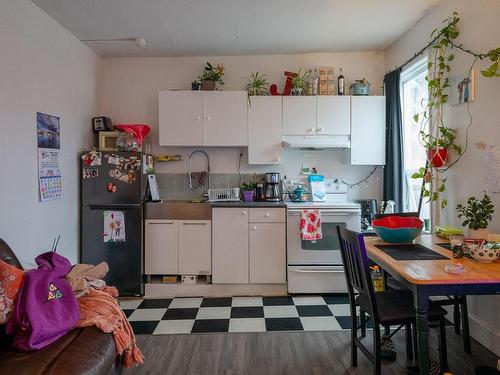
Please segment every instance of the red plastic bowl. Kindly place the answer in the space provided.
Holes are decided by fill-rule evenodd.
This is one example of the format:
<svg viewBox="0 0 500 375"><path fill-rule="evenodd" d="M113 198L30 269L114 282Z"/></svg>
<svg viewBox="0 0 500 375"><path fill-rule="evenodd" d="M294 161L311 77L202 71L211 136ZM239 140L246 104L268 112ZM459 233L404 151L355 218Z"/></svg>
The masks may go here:
<svg viewBox="0 0 500 375"><path fill-rule="evenodd" d="M406 217L400 216L394 215L396 216L389 216L378 219L372 220L372 226L384 227L392 229L409 228L419 228L423 227L424 223L420 218L416 217Z"/></svg>
<svg viewBox="0 0 500 375"><path fill-rule="evenodd" d="M141 146L144 139L150 132L150 128L148 125L144 124L118 124L114 125L114 127L121 131L131 134L132 134L136 137L139 144Z"/></svg>

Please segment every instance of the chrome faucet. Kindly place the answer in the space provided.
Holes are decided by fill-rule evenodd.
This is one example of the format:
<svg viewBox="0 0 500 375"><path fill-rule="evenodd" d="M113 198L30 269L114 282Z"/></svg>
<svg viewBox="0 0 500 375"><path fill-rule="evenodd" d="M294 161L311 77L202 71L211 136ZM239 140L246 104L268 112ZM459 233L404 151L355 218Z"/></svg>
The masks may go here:
<svg viewBox="0 0 500 375"><path fill-rule="evenodd" d="M206 151L198 149L193 151L192 151L190 155L189 156L189 169L188 173L189 179L189 184L190 188L193 188L192 181L192 158L194 155L199 153L204 155L206 159L206 166L207 180L208 186L207 191L202 194L203 197L208 197L208 189L210 189L210 173L211 175L210 166L210 160L209 156Z"/></svg>

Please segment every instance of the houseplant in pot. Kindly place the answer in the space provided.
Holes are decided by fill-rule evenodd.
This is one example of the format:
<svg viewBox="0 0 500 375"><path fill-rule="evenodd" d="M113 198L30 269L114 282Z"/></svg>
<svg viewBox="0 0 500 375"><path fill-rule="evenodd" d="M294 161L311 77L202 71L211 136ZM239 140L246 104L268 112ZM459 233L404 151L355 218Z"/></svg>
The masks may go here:
<svg viewBox="0 0 500 375"><path fill-rule="evenodd" d="M460 146L454 143L456 136L456 130L447 127L443 125L438 128L439 136L435 137L431 134L421 131L419 134L421 143L426 147L427 159L433 168L440 168L447 165L449 149L453 149L459 156L462 151Z"/></svg>
<svg viewBox="0 0 500 375"><path fill-rule="evenodd" d="M253 201L256 185L253 183L243 183L240 188L241 188L243 196L243 201L247 202L251 202Z"/></svg>
<svg viewBox="0 0 500 375"><path fill-rule="evenodd" d="M295 96L300 96L304 94L302 93L305 93L307 89L307 80L308 80L310 76L310 72L306 70L302 74L302 68L299 68L299 70L296 75L296 76L292 78L292 95Z"/></svg>
<svg viewBox="0 0 500 375"><path fill-rule="evenodd" d="M222 64L218 64L215 68L210 62L207 62L204 68L202 75L198 77L201 82L201 86L203 91L214 91L217 83L224 85L223 79L224 73L224 67Z"/></svg>
<svg viewBox="0 0 500 375"><path fill-rule="evenodd" d="M486 239L488 235L488 231L487 228L492 219L492 215L494 212L494 206L489 196L485 194L483 198L480 200L473 196L468 198L465 205L458 204L456 208L458 212L458 219L464 219L462 226L468 226L469 230L468 233L468 237L474 239Z"/></svg>
<svg viewBox="0 0 500 375"><path fill-rule="evenodd" d="M248 82L245 88L249 96L264 96L269 94L269 83L267 79L265 74L261 74L258 72L252 72L248 78Z"/></svg>

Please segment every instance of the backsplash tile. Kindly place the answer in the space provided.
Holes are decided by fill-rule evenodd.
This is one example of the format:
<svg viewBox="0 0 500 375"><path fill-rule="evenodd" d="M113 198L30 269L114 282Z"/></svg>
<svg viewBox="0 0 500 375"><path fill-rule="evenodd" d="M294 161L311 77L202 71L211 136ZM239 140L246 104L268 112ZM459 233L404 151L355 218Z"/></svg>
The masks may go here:
<svg viewBox="0 0 500 375"><path fill-rule="evenodd" d="M161 199L168 200L176 199L181 200L188 200L201 199L203 193L208 187L208 178L205 179L204 186L198 186L198 182L194 174L192 182L193 188L190 188L189 183L189 178L187 173L157 173L157 180ZM211 174L211 180L210 182L211 188L233 188L238 187L239 178L238 174ZM255 183L263 181L264 175L262 174L241 174L241 183L250 182L255 182Z"/></svg>

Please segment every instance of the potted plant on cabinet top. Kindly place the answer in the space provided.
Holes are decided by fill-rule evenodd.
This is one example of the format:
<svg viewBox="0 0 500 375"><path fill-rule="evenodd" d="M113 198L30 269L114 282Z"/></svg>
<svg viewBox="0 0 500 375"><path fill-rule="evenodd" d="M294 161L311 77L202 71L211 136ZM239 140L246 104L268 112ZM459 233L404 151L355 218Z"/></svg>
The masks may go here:
<svg viewBox="0 0 500 375"><path fill-rule="evenodd" d="M292 95L295 96L300 96L304 94L306 92L307 88L307 80L308 80L310 76L310 72L306 70L302 74L302 68L299 68L299 70L296 75L296 76L292 78Z"/></svg>
<svg viewBox="0 0 500 375"><path fill-rule="evenodd" d="M222 64L218 64L215 68L210 62L207 62L203 72L201 76L198 77L201 82L201 86L203 91L214 91L217 83L224 85L223 79L224 73L224 67Z"/></svg>
<svg viewBox="0 0 500 375"><path fill-rule="evenodd" d="M269 91L268 89L269 83L267 79L265 74L261 74L258 72L251 72L248 79L248 83L245 88L249 96L263 96L268 95Z"/></svg>
<svg viewBox="0 0 500 375"><path fill-rule="evenodd" d="M486 239L488 235L488 229L487 231L488 224L492 219L492 215L494 212L494 206L489 196L485 194L483 198L480 200L475 197L469 197L465 205L458 204L456 208L458 212L458 219L466 219L462 222L462 226L468 226L469 228L468 237L474 239Z"/></svg>
<svg viewBox="0 0 500 375"><path fill-rule="evenodd" d="M243 200L246 202L251 202L253 201L256 185L253 183L243 183L240 187L243 193Z"/></svg>

